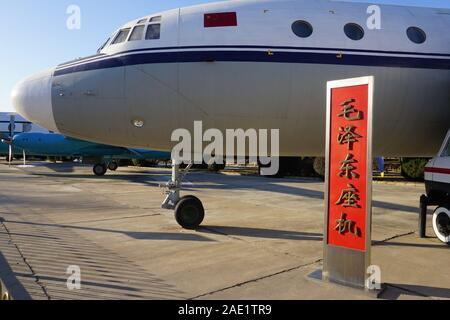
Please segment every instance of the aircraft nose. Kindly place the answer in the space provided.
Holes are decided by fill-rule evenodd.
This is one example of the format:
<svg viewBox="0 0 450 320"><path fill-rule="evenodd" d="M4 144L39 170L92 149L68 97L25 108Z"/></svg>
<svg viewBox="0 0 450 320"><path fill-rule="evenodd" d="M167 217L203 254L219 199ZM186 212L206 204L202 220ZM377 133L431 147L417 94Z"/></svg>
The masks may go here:
<svg viewBox="0 0 450 320"><path fill-rule="evenodd" d="M50 69L30 77L17 84L11 94L11 98L13 106L18 114L22 116L26 119L51 131L58 131L53 115L52 104L52 82L54 69Z"/></svg>
<svg viewBox="0 0 450 320"><path fill-rule="evenodd" d="M13 145L17 147L21 147L23 140L21 136L19 135L15 135L12 139L12 141Z"/></svg>
<svg viewBox="0 0 450 320"><path fill-rule="evenodd" d="M17 148L22 149L27 149L29 146L29 142L26 136L22 136L20 133L19 135L15 135L12 139L12 145Z"/></svg>

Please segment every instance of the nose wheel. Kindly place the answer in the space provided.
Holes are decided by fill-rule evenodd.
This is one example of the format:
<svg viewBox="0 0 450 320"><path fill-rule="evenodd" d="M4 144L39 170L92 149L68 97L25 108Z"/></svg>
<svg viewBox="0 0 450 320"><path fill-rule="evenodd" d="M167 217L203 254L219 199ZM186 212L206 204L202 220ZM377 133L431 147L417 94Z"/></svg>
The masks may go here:
<svg viewBox="0 0 450 320"><path fill-rule="evenodd" d="M189 230L196 230L201 224L205 217L205 211L202 202L196 197L191 195L182 197L180 195L182 185L182 181L189 172L192 167L192 164L188 165L187 168L182 171L180 170L180 166L173 160L172 169L172 179L167 184L160 186L165 189L166 197L162 205L162 208L176 211L175 212L175 218L178 224L183 228Z"/></svg>
<svg viewBox="0 0 450 320"><path fill-rule="evenodd" d="M204 220L205 214L204 208L201 201L197 198L193 196L185 196L179 200L175 208L175 218L178 224L185 229L194 230L198 228Z"/></svg>

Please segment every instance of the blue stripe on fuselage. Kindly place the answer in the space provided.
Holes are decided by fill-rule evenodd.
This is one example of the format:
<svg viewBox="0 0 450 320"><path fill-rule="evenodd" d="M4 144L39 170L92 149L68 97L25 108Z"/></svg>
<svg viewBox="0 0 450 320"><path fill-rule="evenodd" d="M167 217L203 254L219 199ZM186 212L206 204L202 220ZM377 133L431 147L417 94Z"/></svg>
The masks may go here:
<svg viewBox="0 0 450 320"><path fill-rule="evenodd" d="M197 51L176 51L154 52L145 49L120 56L116 55L110 57L87 62L68 67L61 67L55 71L55 76L84 71L103 69L126 66L146 64L165 63L211 62L219 61L234 62L264 62L287 63L329 64L338 65L369 66L408 68L441 69L446 70L450 70L450 59L440 58L436 57L430 58L424 58L397 56L372 55L358 54L349 54L343 53L342 57L338 57L337 53L323 53L275 51L241 51L219 50Z"/></svg>

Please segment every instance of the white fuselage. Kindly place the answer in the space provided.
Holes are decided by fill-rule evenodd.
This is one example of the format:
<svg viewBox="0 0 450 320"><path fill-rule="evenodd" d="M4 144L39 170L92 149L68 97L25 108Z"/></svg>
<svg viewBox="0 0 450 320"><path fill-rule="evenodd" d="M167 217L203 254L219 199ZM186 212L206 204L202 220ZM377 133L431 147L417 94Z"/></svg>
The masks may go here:
<svg viewBox="0 0 450 320"><path fill-rule="evenodd" d="M326 81L372 75L375 79L374 120L374 154L388 156L428 156L436 154L450 123L450 10L381 5L381 30L368 30L368 4L322 1L306 1L235 0L172 10L132 21L117 31L159 24L161 35L156 39L130 41L130 32L125 42L114 44L116 33L97 56L67 63L18 85L12 97L18 112L29 119L71 137L113 145L169 151L176 144L170 141L172 132L180 127L192 130L194 121L201 120L205 129L280 129L281 156L318 156L324 154L325 134ZM206 14L236 13L237 26L205 27ZM314 30L309 37L302 38L293 33L292 26L295 21L307 21ZM362 40L352 40L343 31L348 23L358 24L365 31ZM425 31L426 41L419 44L408 39L407 31L411 26ZM136 119L146 124L140 128L134 126Z"/></svg>

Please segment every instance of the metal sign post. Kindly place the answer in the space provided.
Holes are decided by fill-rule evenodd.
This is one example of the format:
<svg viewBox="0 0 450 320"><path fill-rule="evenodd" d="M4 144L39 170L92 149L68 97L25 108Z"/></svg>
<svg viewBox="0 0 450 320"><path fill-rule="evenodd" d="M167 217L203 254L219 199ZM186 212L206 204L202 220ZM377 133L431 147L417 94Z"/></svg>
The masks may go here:
<svg viewBox="0 0 450 320"><path fill-rule="evenodd" d="M323 272L322 276L324 280L358 288L365 288L368 269L371 263L372 183L372 112L374 85L374 77L365 77L328 82L327 87L326 182L325 199L326 212L325 217L324 258Z"/></svg>

